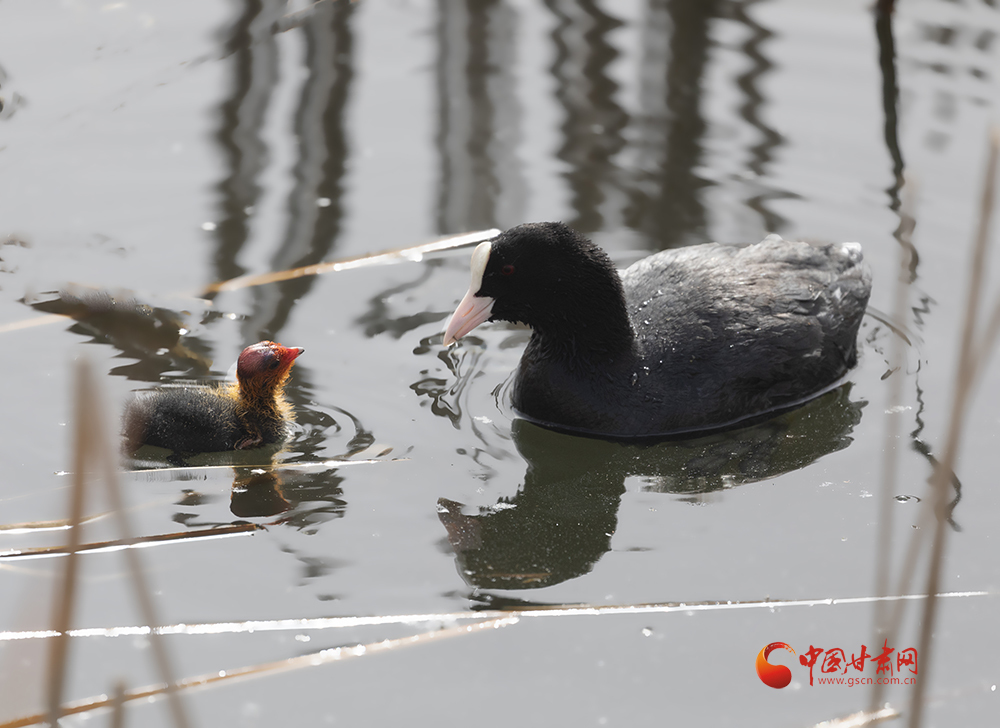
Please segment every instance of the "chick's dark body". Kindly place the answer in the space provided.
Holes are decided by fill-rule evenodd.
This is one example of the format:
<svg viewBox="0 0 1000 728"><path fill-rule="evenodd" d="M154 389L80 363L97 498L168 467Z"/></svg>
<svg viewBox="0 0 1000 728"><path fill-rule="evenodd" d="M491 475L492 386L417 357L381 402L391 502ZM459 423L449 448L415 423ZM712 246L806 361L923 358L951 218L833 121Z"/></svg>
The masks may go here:
<svg viewBox="0 0 1000 728"><path fill-rule="evenodd" d="M293 362L303 350L299 348L288 348L272 342L261 342L244 350L238 362L236 383L214 387L182 387L136 392L125 408L123 423L126 451L133 453L144 445L166 448L182 454L250 449L282 441L287 437L295 414L283 394L283 387Z"/></svg>
<svg viewBox="0 0 1000 728"><path fill-rule="evenodd" d="M217 452L242 449L251 443L255 446L274 443L284 439L288 426L282 418L242 410L237 399L226 394L226 388L180 388L157 391L137 392L127 411L125 432L142 430L137 439L143 444L157 446L183 453L204 452Z"/></svg>

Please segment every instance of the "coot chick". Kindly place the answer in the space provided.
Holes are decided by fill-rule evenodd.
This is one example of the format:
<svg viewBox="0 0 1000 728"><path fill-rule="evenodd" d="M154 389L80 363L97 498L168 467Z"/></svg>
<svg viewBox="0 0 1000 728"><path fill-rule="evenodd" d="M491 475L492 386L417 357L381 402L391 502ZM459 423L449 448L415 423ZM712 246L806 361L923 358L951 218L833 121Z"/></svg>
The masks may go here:
<svg viewBox="0 0 1000 728"><path fill-rule="evenodd" d="M443 339L446 346L487 320L522 322L533 329L512 385L512 405L525 417L560 429L620 438L649 437L725 428L744 420L799 404L829 387L856 363L856 336L870 292L871 276L856 242L818 246L768 236L761 243L745 247L710 244L660 252L635 263L619 276L605 251L561 222L519 225L478 246L472 255L472 284L450 320Z"/></svg>
<svg viewBox="0 0 1000 728"><path fill-rule="evenodd" d="M281 441L287 436L294 414L283 393L283 388L295 359L305 351L300 347L288 347L269 341L262 341L243 350L238 359L236 382L214 387L171 388L137 392L126 406L123 419L126 448L131 454L145 444L169 449L182 454L250 449Z"/></svg>

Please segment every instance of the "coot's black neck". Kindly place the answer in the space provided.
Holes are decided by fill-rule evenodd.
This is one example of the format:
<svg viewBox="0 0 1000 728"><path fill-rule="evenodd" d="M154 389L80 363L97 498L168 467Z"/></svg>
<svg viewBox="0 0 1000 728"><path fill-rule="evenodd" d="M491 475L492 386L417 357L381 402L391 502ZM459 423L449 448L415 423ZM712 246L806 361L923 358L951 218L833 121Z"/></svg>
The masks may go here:
<svg viewBox="0 0 1000 728"><path fill-rule="evenodd" d="M566 291L567 306L560 309L559 316L543 316L531 322L533 331L531 348L550 352L555 356L602 365L633 355L635 346L634 333L628 316L621 282L616 272L612 269L607 271L607 279L596 285L575 291Z"/></svg>
<svg viewBox="0 0 1000 728"><path fill-rule="evenodd" d="M633 352L634 335L628 316L622 282L608 254L588 239L565 225L554 223L520 225L507 231L493 240L481 262L485 267L478 290L480 295L493 298L492 318L529 324L533 329L532 348L572 362L587 361L599 366Z"/></svg>

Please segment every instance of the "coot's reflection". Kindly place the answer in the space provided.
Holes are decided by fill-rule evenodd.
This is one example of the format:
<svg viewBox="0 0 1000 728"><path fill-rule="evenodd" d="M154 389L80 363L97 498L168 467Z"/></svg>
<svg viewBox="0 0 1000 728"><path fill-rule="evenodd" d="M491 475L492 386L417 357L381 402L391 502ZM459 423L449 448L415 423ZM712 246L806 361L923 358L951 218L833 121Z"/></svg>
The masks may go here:
<svg viewBox="0 0 1000 728"><path fill-rule="evenodd" d="M800 408L750 427L689 440L642 445L609 442L554 432L519 419L513 423L512 435L517 448L528 464L524 482L517 494L473 515L462 514L462 504L439 499L439 516L456 553L459 571L467 583L479 588L526 589L550 586L586 573L608 549L617 525L617 510L628 476L642 476L652 491L680 494L704 493L773 477L805 466L821 457L847 447L866 403L850 399L851 383L847 383Z"/></svg>

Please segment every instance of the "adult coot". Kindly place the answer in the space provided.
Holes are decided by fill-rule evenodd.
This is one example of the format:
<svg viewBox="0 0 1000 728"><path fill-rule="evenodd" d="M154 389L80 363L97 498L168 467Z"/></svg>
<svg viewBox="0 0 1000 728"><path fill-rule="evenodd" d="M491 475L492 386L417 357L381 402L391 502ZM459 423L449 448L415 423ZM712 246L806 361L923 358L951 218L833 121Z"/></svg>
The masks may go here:
<svg viewBox="0 0 1000 728"><path fill-rule="evenodd" d="M794 406L830 386L856 363L856 336L870 292L871 276L856 242L816 246L770 235L758 244L745 247L709 244L661 252L639 261L619 275L603 250L561 222L519 225L478 246L472 255L472 284L447 325L444 340L446 346L487 320L521 321L534 329L512 384L512 405L527 418L563 429L613 437L642 437L721 428L765 413Z"/></svg>
<svg viewBox="0 0 1000 728"><path fill-rule="evenodd" d="M281 441L287 436L294 414L282 391L295 359L305 351L300 347L288 347L269 341L262 341L243 350L238 359L236 382L222 386L173 388L136 392L124 409L123 424L127 451L133 453L142 445L154 445L184 454L249 449Z"/></svg>

